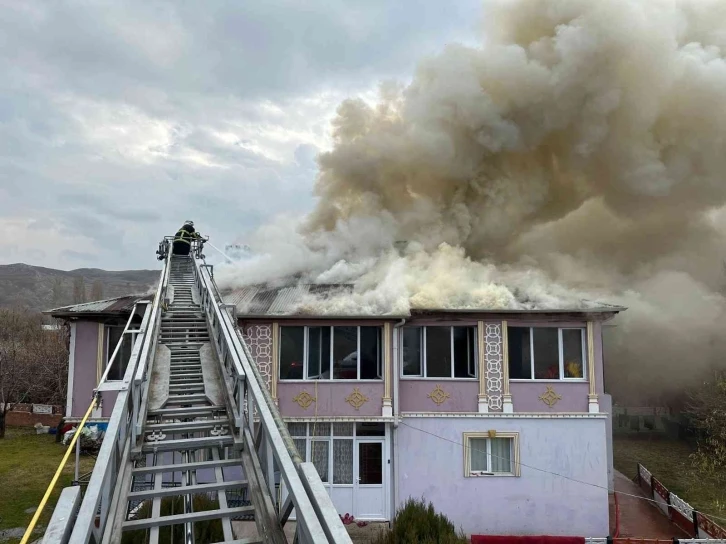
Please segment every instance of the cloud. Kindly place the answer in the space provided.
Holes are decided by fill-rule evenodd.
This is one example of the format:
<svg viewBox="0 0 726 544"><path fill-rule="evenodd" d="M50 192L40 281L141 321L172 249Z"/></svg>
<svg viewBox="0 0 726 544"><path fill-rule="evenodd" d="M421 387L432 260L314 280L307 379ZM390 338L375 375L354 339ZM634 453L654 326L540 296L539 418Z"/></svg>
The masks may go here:
<svg viewBox="0 0 726 544"><path fill-rule="evenodd" d="M278 213L290 216L310 209L314 201L311 191L316 171L315 152L331 147L329 123L339 102L350 96L370 96L381 79L408 77L418 57L434 51L447 41L471 38L479 1L467 0L453 9L443 3L422 8L412 0L394 4L376 1L307 3L303 6L280 1L249 3L149 3L138 0L121 4L104 0L90 4L0 1L0 131L0 220L13 223L18 251L2 253L0 262L23 260L47 266L74 267L93 254L99 266L110 268L155 267L156 242L190 216L221 245ZM49 250L40 233L50 233L59 245Z"/></svg>

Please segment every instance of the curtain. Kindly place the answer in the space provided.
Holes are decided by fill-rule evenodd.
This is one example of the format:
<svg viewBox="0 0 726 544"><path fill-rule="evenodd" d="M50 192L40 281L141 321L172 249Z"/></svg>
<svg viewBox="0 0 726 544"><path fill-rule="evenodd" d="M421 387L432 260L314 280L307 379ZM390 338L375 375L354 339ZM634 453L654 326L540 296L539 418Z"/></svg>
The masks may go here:
<svg viewBox="0 0 726 544"><path fill-rule="evenodd" d="M329 482L329 441L323 441L313 440L311 443L311 459L320 476L322 481L326 483Z"/></svg>
<svg viewBox="0 0 726 544"><path fill-rule="evenodd" d="M353 484L353 440L345 439L333 440L333 484Z"/></svg>
<svg viewBox="0 0 726 544"><path fill-rule="evenodd" d="M493 438L491 441L491 462L492 472L512 472L511 448L512 438Z"/></svg>
<svg viewBox="0 0 726 544"><path fill-rule="evenodd" d="M470 458L470 471L488 471L487 456L487 438L469 438Z"/></svg>

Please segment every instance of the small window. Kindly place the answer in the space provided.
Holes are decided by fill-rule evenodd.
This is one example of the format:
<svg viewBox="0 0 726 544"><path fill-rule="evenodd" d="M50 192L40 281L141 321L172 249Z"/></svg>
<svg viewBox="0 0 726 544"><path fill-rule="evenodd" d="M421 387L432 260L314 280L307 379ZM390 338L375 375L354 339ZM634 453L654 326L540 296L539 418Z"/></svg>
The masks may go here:
<svg viewBox="0 0 726 544"><path fill-rule="evenodd" d="M303 379L304 347L304 343L305 331L304 327L280 327L280 379Z"/></svg>
<svg viewBox="0 0 726 544"><path fill-rule="evenodd" d="M113 326L106 328L107 334L107 345L106 366L111 362L111 368L108 373L107 380L123 380L125 374L130 360L135 335L128 333L123 335L124 326ZM115 357L112 362L111 358L120 340L121 344Z"/></svg>
<svg viewBox="0 0 726 544"><path fill-rule="evenodd" d="M508 327L508 341L509 377L513 380L521 379L526 380L550 380L585 379L585 352L584 329L580 328L532 327L515 327Z"/></svg>
<svg viewBox="0 0 726 544"><path fill-rule="evenodd" d="M518 433L502 433L496 432L491 435L487 433L464 433L465 455L465 477L471 477L505 475L510 476L519 476L518 449Z"/></svg>
<svg viewBox="0 0 726 544"><path fill-rule="evenodd" d="M382 359L382 329L379 327L360 327L360 379L378 379L382 378L382 368L383 364Z"/></svg>
<svg viewBox="0 0 726 544"><path fill-rule="evenodd" d="M403 329L402 336L402 375L408 377L420 376L427 378L477 378L478 371L477 327L455 327L432 326L428 327L408 327Z"/></svg>
<svg viewBox="0 0 726 544"><path fill-rule="evenodd" d="M330 376L330 327L310 327L308 334L308 355L307 378L312 380L323 379L328 379Z"/></svg>

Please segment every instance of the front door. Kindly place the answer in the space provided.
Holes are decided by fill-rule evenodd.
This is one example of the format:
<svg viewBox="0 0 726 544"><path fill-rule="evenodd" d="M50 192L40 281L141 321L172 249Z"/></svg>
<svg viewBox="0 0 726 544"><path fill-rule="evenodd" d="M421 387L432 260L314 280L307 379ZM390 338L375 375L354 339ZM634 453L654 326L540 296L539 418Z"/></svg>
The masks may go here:
<svg viewBox="0 0 726 544"><path fill-rule="evenodd" d="M355 479L354 490L355 517L361 519L386 519L386 508L384 480L385 476L384 467L384 440L365 439L367 440L356 440Z"/></svg>

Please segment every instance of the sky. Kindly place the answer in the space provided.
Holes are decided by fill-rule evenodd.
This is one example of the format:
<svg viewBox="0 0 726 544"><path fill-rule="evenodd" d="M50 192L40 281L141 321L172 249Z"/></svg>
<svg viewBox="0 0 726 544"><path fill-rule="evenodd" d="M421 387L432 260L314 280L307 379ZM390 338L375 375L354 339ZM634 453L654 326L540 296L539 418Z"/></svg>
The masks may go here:
<svg viewBox="0 0 726 544"><path fill-rule="evenodd" d="M219 247L244 240L244 234L277 215L301 215L312 209L317 151L330 148L330 122L340 101L354 96L373 101L382 81L409 82L419 60L440 51L448 42L475 43L482 18L480 0L434 1L333 0L229 2L73 0L58 2L0 0L0 163L0 264L23 263L62 269L99 268L114 270L158 267L155 255L158 241L189 219Z"/></svg>

